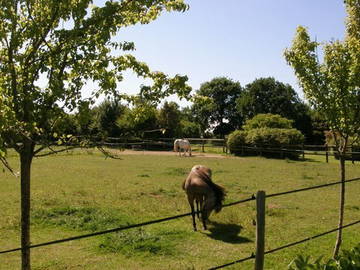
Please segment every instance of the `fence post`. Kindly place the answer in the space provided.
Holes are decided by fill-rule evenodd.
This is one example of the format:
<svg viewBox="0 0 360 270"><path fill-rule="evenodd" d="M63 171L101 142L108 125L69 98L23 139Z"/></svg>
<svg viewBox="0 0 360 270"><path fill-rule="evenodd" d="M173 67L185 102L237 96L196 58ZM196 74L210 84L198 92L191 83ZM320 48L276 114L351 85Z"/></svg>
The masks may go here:
<svg viewBox="0 0 360 270"><path fill-rule="evenodd" d="M205 140L203 138L202 143L202 152L204 153L205 152L204 149Z"/></svg>
<svg viewBox="0 0 360 270"><path fill-rule="evenodd" d="M302 145L302 157L304 161L305 159L305 147L303 143Z"/></svg>
<svg viewBox="0 0 360 270"><path fill-rule="evenodd" d="M256 207L257 211L256 216L256 245L255 266L255 270L263 270L264 268L264 260L265 238L265 191L258 191L256 197Z"/></svg>
<svg viewBox="0 0 360 270"><path fill-rule="evenodd" d="M328 154L329 156L328 151L328 145L326 142L325 146L326 156L326 163L330 162L329 161Z"/></svg>

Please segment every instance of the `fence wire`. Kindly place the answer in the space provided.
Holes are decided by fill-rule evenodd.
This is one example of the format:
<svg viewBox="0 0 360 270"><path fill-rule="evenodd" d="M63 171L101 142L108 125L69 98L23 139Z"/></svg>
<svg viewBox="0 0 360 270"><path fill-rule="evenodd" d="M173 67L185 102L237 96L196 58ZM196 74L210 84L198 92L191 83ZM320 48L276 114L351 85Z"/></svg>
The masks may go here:
<svg viewBox="0 0 360 270"><path fill-rule="evenodd" d="M266 198L273 197L275 197L288 194L295 193L299 192L304 191L321 188L335 185L343 183L341 182L343 181L338 181L338 182L329 183L315 186L304 188L298 189L282 192L270 194L266 195ZM359 181L360 179L360 178L355 178L347 180L344 181L346 183L357 181Z"/></svg>
<svg viewBox="0 0 360 270"><path fill-rule="evenodd" d="M129 225L103 231L96 232L62 239L46 242L28 246L29 249L67 242L106 234L130 229L144 226L163 222L180 218L191 215L193 213L189 212L189 213L182 214L164 218L158 219L136 224ZM270 194L266 196L267 198L279 196L287 194L299 192L308 190L321 188L338 184L343 183L340 181L336 182L330 183L305 188ZM339 230L340 228L344 228L360 223L360 221L358 221L330 231L329 231L319 235L310 237L300 241L272 250L265 252L265 254L271 253L281 249L313 239L332 232ZM256 198L254 194L251 197L223 205L223 207L227 207L255 200ZM210 269L218 269L248 260L254 258L253 253L251 256L220 266ZM0 254L10 253L22 250L22 248L16 248L0 251ZM360 178L355 178L344 181L347 183L360 180Z"/></svg>
<svg viewBox="0 0 360 270"><path fill-rule="evenodd" d="M306 242L323 236L337 231L341 229L347 228L354 225L359 224L360 224L360 220L353 222L343 226L327 231L301 240L287 244L271 250L264 252L265 255L273 253L283 249L287 248ZM209 269L209 270L218 269L224 268L235 264L241 263L248 260L256 258L255 257L254 253L252 255L235 261L218 266L210 268Z"/></svg>

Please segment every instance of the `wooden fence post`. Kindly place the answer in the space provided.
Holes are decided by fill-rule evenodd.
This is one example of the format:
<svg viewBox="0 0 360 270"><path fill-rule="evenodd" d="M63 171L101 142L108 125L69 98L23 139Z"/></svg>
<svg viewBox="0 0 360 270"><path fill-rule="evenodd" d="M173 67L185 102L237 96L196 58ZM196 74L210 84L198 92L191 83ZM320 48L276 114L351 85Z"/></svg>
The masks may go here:
<svg viewBox="0 0 360 270"><path fill-rule="evenodd" d="M305 160L305 147L303 143L302 146L302 159Z"/></svg>
<svg viewBox="0 0 360 270"><path fill-rule="evenodd" d="M256 216L256 244L255 265L255 270L263 270L264 268L264 260L265 238L265 195L266 197L265 191L258 191L256 197L256 207L257 211Z"/></svg>
<svg viewBox="0 0 360 270"><path fill-rule="evenodd" d="M325 146L326 156L326 163L330 162L329 161L328 154L329 156L328 151L328 145L326 142Z"/></svg>
<svg viewBox="0 0 360 270"><path fill-rule="evenodd" d="M203 138L202 143L202 152L204 153L205 152L204 148L205 140Z"/></svg>

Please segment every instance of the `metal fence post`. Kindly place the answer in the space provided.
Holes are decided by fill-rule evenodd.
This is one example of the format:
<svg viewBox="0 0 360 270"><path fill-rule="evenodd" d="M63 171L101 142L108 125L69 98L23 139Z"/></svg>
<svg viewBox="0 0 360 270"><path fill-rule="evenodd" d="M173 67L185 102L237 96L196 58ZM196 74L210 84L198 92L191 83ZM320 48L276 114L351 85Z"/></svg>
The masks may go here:
<svg viewBox="0 0 360 270"><path fill-rule="evenodd" d="M258 191L256 195L256 207L257 211L256 216L256 244L255 265L255 270L263 270L264 268L264 260L265 238L265 195L266 197L265 191Z"/></svg>

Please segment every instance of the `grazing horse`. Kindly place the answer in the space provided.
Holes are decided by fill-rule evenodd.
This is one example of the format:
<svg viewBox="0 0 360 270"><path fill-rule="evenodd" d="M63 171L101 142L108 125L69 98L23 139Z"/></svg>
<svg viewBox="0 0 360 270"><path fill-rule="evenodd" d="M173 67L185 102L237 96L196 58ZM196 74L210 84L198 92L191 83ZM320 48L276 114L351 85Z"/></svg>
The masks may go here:
<svg viewBox="0 0 360 270"><path fill-rule="evenodd" d="M186 156L186 152L188 152L189 156L191 156L191 147L189 141L185 139L176 139L174 142L174 150L175 152L179 152L179 156L181 156L182 149L184 152L184 154L182 155Z"/></svg>
<svg viewBox="0 0 360 270"><path fill-rule="evenodd" d="M194 201L196 201L197 213L198 218L200 218L199 213L201 213L201 219L205 230L207 229L206 222L213 209L217 213L221 211L223 201L225 197L225 192L224 188L212 182L211 177L212 174L211 169L206 167L202 165L195 165L191 170L189 174L183 183L182 189L185 190L191 209L194 232L198 229L196 227L195 216Z"/></svg>

